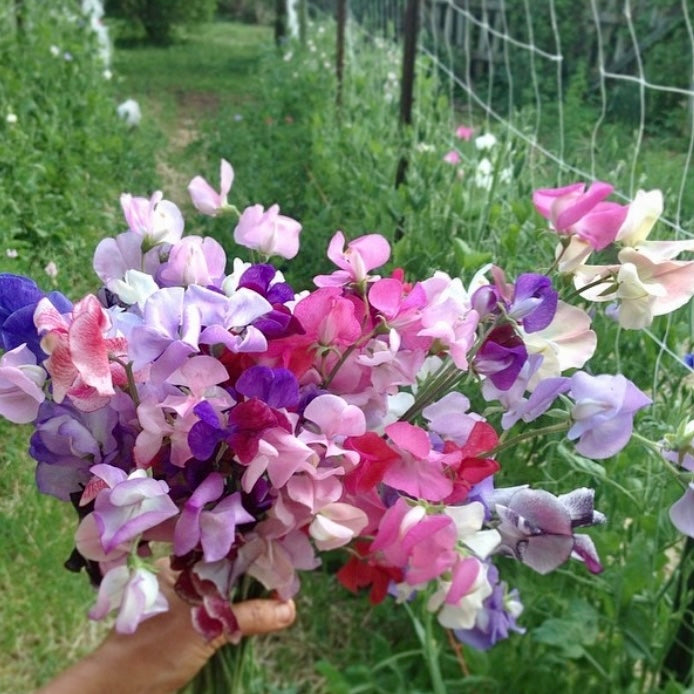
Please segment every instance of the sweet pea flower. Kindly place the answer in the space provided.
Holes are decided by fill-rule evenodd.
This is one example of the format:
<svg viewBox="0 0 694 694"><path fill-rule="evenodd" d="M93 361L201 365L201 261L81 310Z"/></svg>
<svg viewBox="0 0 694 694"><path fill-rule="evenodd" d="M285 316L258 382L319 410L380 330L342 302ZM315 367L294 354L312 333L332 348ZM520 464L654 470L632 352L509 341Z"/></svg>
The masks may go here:
<svg viewBox="0 0 694 694"><path fill-rule="evenodd" d="M576 372L571 378L569 395L575 403L571 411L573 423L567 434L570 440L579 439L575 449L581 454L591 458L600 459L611 457L620 451L628 442L633 429L633 419L636 411L653 403L649 398L621 374L592 376L583 372Z"/></svg>
<svg viewBox="0 0 694 694"><path fill-rule="evenodd" d="M427 609L432 612L437 612L437 618L440 624L446 628L453 629L469 629L473 627L486 599L492 594L492 588L487 577L487 566L474 557L459 558L452 571L450 580L440 580L438 590L429 598Z"/></svg>
<svg viewBox="0 0 694 694"><path fill-rule="evenodd" d="M172 245L166 262L162 264L156 276L163 287L184 286L195 284L205 287L210 286L219 287L225 275L226 255L221 245L211 237L187 236Z"/></svg>
<svg viewBox="0 0 694 694"><path fill-rule="evenodd" d="M525 332L530 333L539 331L549 326L555 315L558 302L558 292L552 288L551 280L544 275L533 273L526 273L519 275L515 282L513 300L508 310L509 316L521 323Z"/></svg>
<svg viewBox="0 0 694 694"><path fill-rule="evenodd" d="M614 190L612 185L596 180L586 192L584 183L578 183L555 189L540 189L533 192L533 202L536 209L540 214L550 221L555 231L561 234L573 234L596 250L601 250L614 241L627 215L627 207L602 201Z"/></svg>
<svg viewBox="0 0 694 694"><path fill-rule="evenodd" d="M309 533L314 540L317 548L322 551L328 551L346 545L366 527L368 520L366 513L362 510L350 504L339 502L329 504L322 508L314 518L309 527Z"/></svg>
<svg viewBox="0 0 694 694"><path fill-rule="evenodd" d="M661 444L661 454L667 460L682 467L687 470L694 471L694 419L686 422L682 422L674 433L666 434Z"/></svg>
<svg viewBox="0 0 694 694"><path fill-rule="evenodd" d="M511 555L541 574L546 574L556 569L573 555L584 561L589 571L599 573L602 569L592 541L585 535L574 535L573 528L603 523L606 517L593 509L594 491L585 487L557 497L547 491L524 488L506 490L500 489L495 493L496 511L501 521L497 529L502 536L501 552Z"/></svg>
<svg viewBox="0 0 694 694"><path fill-rule="evenodd" d="M474 128L460 124L457 128L455 132L455 136L463 140L468 141L471 139L474 132Z"/></svg>
<svg viewBox="0 0 694 694"><path fill-rule="evenodd" d="M157 576L143 568L137 568L133 572L126 566L118 566L108 571L101 582L96 603L89 612L89 618L100 621L111 611L118 609L119 613L115 622L115 630L122 634L132 634L143 620L168 610L168 603L164 595L160 593Z"/></svg>
<svg viewBox="0 0 694 694"><path fill-rule="evenodd" d="M46 298L59 314L70 313L73 304L62 294L56 291L47 294L41 290L35 282L28 277L7 273L0 273L0 339L4 350L12 350L24 344L36 356L37 360L43 360L46 355L40 345L40 337L33 320L34 313L40 300Z"/></svg>
<svg viewBox="0 0 694 694"><path fill-rule="evenodd" d="M68 395L79 409L89 411L102 407L115 392L114 386L124 386L127 382L126 370L114 359L127 359L127 341L120 337L104 337L111 329L110 317L95 296L89 295L75 304L69 321L57 311L48 299L41 299L36 308L34 320L38 332L42 334L41 347L49 356L44 364L52 379L53 399L59 403Z"/></svg>
<svg viewBox="0 0 694 694"><path fill-rule="evenodd" d="M180 211L174 203L163 199L162 191L156 191L149 199L141 197L134 197L130 194L122 194L120 200L122 209L129 229L140 237L145 246L149 248L161 243L175 243L181 239L184 226L184 221Z"/></svg>
<svg viewBox="0 0 694 694"><path fill-rule="evenodd" d="M486 133L477 137L474 142L477 150L484 151L491 149L497 144L497 138L491 133Z"/></svg>
<svg viewBox="0 0 694 694"><path fill-rule="evenodd" d="M135 470L128 475L121 469L108 464L98 464L90 468L91 473L103 482L103 487L96 496L93 514L99 531L103 549L107 553L120 544L134 539L145 531L178 514L178 509L168 494L169 488L166 482L153 479L142 469Z"/></svg>
<svg viewBox="0 0 694 694"><path fill-rule="evenodd" d="M527 351L522 339L510 324L505 324L493 329L478 351L474 361L474 367L476 371L490 379L496 388L500 390L508 390L513 385L528 357Z"/></svg>
<svg viewBox="0 0 694 694"><path fill-rule="evenodd" d="M342 232L338 231L332 238L329 244L327 253L328 257L340 270L334 272L330 275L319 275L314 278L314 283L319 287L338 287L353 283L360 284L369 280L377 280L379 276L368 276L370 271L381 266L387 262L390 256L390 246L386 239L379 234L369 234L350 241L345 250L345 238Z"/></svg>
<svg viewBox="0 0 694 694"><path fill-rule="evenodd" d="M458 629L454 632L457 639L477 650L486 651L498 642L508 638L510 630L522 634L526 630L517 626L516 620L524 610L516 589L509 591L505 582L499 582L498 571L494 565L489 563L487 577L494 590L483 604L483 609L478 612L474 627L470 629Z"/></svg>
<svg viewBox="0 0 694 694"><path fill-rule="evenodd" d="M266 256L277 255L287 259L295 257L299 249L299 235L302 228L300 223L288 217L279 214L279 206L275 204L266 211L258 204L244 210L234 231L234 240L238 244L259 252Z"/></svg>
<svg viewBox="0 0 694 694"><path fill-rule="evenodd" d="M673 524L681 533L694 538L694 483L690 482L682 497L672 505L669 511L669 516Z"/></svg>
<svg viewBox="0 0 694 694"><path fill-rule="evenodd" d="M532 391L543 379L560 376L563 372L571 368L581 368L593 355L597 346L597 334L590 329L591 321L590 316L582 309L558 300L556 313L550 324L541 330L528 334L522 326L519 330L529 355L539 355L543 358L528 384L528 390Z"/></svg>
<svg viewBox="0 0 694 694"><path fill-rule="evenodd" d="M459 154L457 150L451 150L445 154L442 159L444 162L455 166L461 163L462 159L461 155Z"/></svg>
<svg viewBox="0 0 694 694"><path fill-rule="evenodd" d="M189 182L188 189L193 205L202 213L214 217L228 207L227 196L231 188L234 177L234 172L232 166L223 158L220 165L220 193L216 192L202 176L196 176Z"/></svg>
<svg viewBox="0 0 694 694"><path fill-rule="evenodd" d="M584 266L575 273L574 280L577 288L583 297L593 301L617 301L617 319L621 326L628 329L640 329L649 326L655 316L668 314L686 304L694 295L694 261L655 260L637 249L626 247L618 253L619 264L604 266Z"/></svg>
<svg viewBox="0 0 694 694"><path fill-rule="evenodd" d="M205 562L212 562L220 560L228 554L235 539L237 525L254 522L255 518L242 507L240 492L226 496L210 509L209 504L219 499L224 493L224 479L219 473L213 472L201 483L186 502L175 527L174 536L174 552L179 556L183 556L195 548L199 542L202 546Z"/></svg>
<svg viewBox="0 0 694 694"><path fill-rule="evenodd" d="M14 423L22 424L34 421L38 414L40 404L45 400L43 389L47 374L44 368L37 365L35 355L24 345L4 353L0 359L0 415Z"/></svg>

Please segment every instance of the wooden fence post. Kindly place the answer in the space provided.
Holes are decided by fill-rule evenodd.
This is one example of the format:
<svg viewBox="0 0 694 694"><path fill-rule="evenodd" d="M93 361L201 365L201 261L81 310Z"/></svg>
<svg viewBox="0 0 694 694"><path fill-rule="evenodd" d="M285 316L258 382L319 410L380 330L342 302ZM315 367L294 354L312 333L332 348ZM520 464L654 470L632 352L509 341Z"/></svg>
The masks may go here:
<svg viewBox="0 0 694 694"><path fill-rule="evenodd" d="M347 17L347 0L337 0L336 17L337 26L336 49L336 67L337 85L336 102L339 108L342 103L342 94L344 70L344 55L345 29Z"/></svg>
<svg viewBox="0 0 694 694"><path fill-rule="evenodd" d="M275 5L276 9L275 16L275 42L277 46L280 46L284 41L286 37L287 25L287 11L286 0L276 0Z"/></svg>
<svg viewBox="0 0 694 694"><path fill-rule="evenodd" d="M412 123L412 110L415 74L415 64L419 26L420 0L408 0L403 23L403 54L399 124L401 131ZM396 189L405 182L408 164L407 154L404 150L398 163L395 182ZM403 237L403 220L400 220L395 232L395 242Z"/></svg>

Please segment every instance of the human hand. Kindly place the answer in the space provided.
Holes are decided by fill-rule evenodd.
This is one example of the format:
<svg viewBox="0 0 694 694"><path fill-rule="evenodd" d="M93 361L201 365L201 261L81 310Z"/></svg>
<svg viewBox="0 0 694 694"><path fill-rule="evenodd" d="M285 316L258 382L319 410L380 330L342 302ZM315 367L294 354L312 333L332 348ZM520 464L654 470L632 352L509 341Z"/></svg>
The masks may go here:
<svg viewBox="0 0 694 694"><path fill-rule="evenodd" d="M216 650L228 642L224 635L208 642L194 628L191 621L190 606L178 597L174 590L176 575L171 569L167 559L158 562L160 586L169 603L169 610L143 621L133 634L127 635L111 631L102 644L92 653L40 689L37 694L66 694L78 691L82 694L134 694L169 694L183 687L199 672ZM268 599L255 599L234 604L232 608L243 636L263 634L283 629L291 625L295 618L294 602Z"/></svg>

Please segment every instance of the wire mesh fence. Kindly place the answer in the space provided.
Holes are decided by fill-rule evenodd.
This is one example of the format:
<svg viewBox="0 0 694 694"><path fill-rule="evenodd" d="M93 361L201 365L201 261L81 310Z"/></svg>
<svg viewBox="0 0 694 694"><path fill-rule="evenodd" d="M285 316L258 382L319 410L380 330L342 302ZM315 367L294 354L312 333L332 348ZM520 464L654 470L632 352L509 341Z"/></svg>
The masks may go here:
<svg viewBox="0 0 694 694"><path fill-rule="evenodd" d="M564 183L581 178L587 180L605 179L615 184L617 195L630 200L639 188L662 188L668 201L663 222L681 235L694 236L694 173L692 165L694 146L694 3L690 0L592 0L582 3L559 0L424 0L414 3L419 8L418 52L432 63L448 86L457 114L481 130L490 129L526 142L535 165L529 169L539 184ZM406 42L405 14L408 0L350 0L347 20L352 29L398 44ZM308 4L312 11L334 13L335 2L317 0ZM667 160L668 172L660 165Z"/></svg>

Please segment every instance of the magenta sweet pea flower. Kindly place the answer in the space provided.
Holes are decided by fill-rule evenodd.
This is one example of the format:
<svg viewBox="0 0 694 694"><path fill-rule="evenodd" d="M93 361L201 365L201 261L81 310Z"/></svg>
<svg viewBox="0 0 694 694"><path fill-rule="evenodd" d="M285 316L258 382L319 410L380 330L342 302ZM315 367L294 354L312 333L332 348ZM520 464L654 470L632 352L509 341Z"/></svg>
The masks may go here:
<svg viewBox="0 0 694 694"><path fill-rule="evenodd" d="M220 166L220 191L218 194L202 176L196 176L189 182L188 189L193 205L202 213L211 216L216 216L228 206L227 197L232 185L234 177L234 172L232 167L228 161L222 158Z"/></svg>
<svg viewBox="0 0 694 694"><path fill-rule="evenodd" d="M455 166L461 163L462 159L461 155L455 150L451 150L445 154L442 159L444 162Z"/></svg>
<svg viewBox="0 0 694 694"><path fill-rule="evenodd" d="M570 414L574 422L567 435L570 440L579 439L575 449L581 454L591 458L602 459L610 457L619 452L628 442L632 432L634 415L638 410L651 404L652 400L621 374L592 376L583 372L577 372L571 378L571 387L568 395L576 402Z"/></svg>
<svg viewBox="0 0 694 694"><path fill-rule="evenodd" d="M275 204L266 211L260 204L249 207L244 210L234 231L234 240L238 244L259 252L266 256L277 255L290 260L299 252L299 235L302 228L300 223L293 219L279 214L279 206Z"/></svg>
<svg viewBox="0 0 694 694"><path fill-rule="evenodd" d="M627 215L628 207L603 201L614 189L612 185L596 180L586 192L584 183L578 183L555 189L538 189L533 194L533 202L537 211L552 223L555 230L561 234L573 234L596 250L601 250L614 241Z"/></svg>

